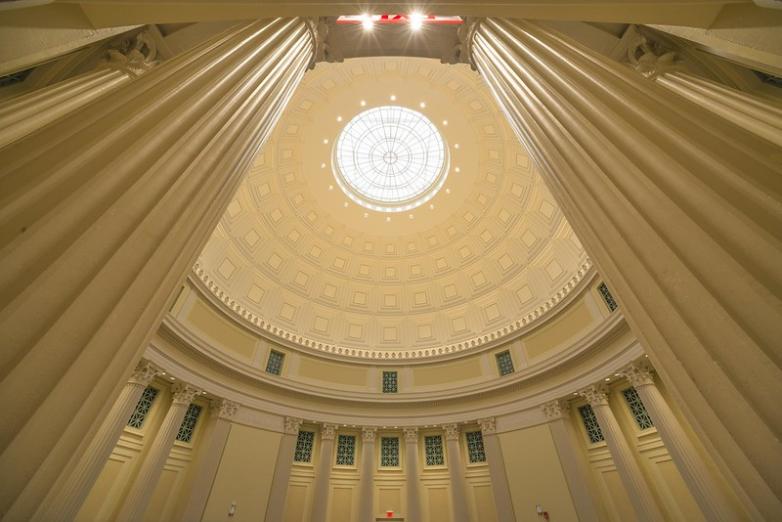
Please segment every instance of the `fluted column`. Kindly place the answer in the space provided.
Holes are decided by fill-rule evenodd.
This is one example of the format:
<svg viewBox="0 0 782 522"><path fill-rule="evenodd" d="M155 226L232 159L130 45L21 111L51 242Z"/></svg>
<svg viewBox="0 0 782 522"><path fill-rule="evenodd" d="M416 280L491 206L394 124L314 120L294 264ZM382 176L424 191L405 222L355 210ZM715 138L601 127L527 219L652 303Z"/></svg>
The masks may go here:
<svg viewBox="0 0 782 522"><path fill-rule="evenodd" d="M419 437L417 428L403 428L405 444L405 473L406 483L407 505L406 521L411 522L423 522L421 503L420 484L418 473L418 460L419 456L418 447L418 441Z"/></svg>
<svg viewBox="0 0 782 522"><path fill-rule="evenodd" d="M479 420L485 453L489 470L498 522L516 522L506 471L502 450L496 430L496 421L494 417Z"/></svg>
<svg viewBox="0 0 782 522"><path fill-rule="evenodd" d="M0 353L0 396L16 398L5 405L4 428L0 433L0 470L14 470L0 477L0 510L7 520L29 520L61 472L68 473L77 460L81 441L92 436L104 404L116 398L177 288L219 219L252 160L269 135L313 56L311 33L300 19L276 19L241 24L174 58L34 133L0 149L0 329L3 333L3 349Z"/></svg>
<svg viewBox="0 0 782 522"><path fill-rule="evenodd" d="M468 522L470 518L469 509L466 500L467 490L463 464L459 442L460 432L457 424L448 424L443 425L447 446L448 468L451 486L451 496L453 515L453 522Z"/></svg>
<svg viewBox="0 0 782 522"><path fill-rule="evenodd" d="M113 49L109 50L107 59L99 65L97 69L11 99L0 105L0 148L74 111L152 68L155 64L156 51L151 38L145 31L137 35L133 46L127 50Z"/></svg>
<svg viewBox="0 0 782 522"><path fill-rule="evenodd" d="M236 403L222 398L210 402L210 416L200 438L198 452L193 472L193 479L190 486L180 518L182 522L201 520L209 495L212 486L214 482L231 427L231 419L237 412L240 406Z"/></svg>
<svg viewBox="0 0 782 522"><path fill-rule="evenodd" d="M131 487L123 502L116 518L117 522L135 522L142 519L157 484L189 406L199 391L186 383L174 386L172 402L166 415L134 479Z"/></svg>
<svg viewBox="0 0 782 522"><path fill-rule="evenodd" d="M662 513L632 451L624 437L620 427L608 403L607 392L605 388L598 386L590 386L579 394L584 397L592 407L614 463L625 487L639 521L658 522L664 520Z"/></svg>
<svg viewBox="0 0 782 522"><path fill-rule="evenodd" d="M337 425L324 424L320 433L320 448L317 467L315 471L314 490L313 495L312 510L310 518L311 522L324 522L327 518L327 512L329 496L334 441Z"/></svg>
<svg viewBox="0 0 782 522"><path fill-rule="evenodd" d="M569 406L567 402L559 400L555 400L544 404L542 408L547 419L549 428L553 439L580 522L598 522L600 518L597 503L597 498L593 489L585 459L579 455L579 451L575 445L569 417Z"/></svg>
<svg viewBox="0 0 782 522"><path fill-rule="evenodd" d="M297 418L286 417L284 423L284 432L279 446L269 498L265 518L266 522L273 522L283 520L286 498L299 430L303 421Z"/></svg>
<svg viewBox="0 0 782 522"><path fill-rule="evenodd" d="M36 518L40 520L70 520L74 519L105 465L123 430L135 409L145 389L161 371L158 367L147 361L142 360L137 365L130 379L123 388L108 415L101 424L80 461L59 489L56 494L47 499Z"/></svg>
<svg viewBox="0 0 782 522"><path fill-rule="evenodd" d="M489 18L481 21L472 40L471 55L517 134L541 170L546 183L619 302L621 309L667 386L720 455L758 510L769 520L782 517L782 443L782 417L778 413L778 397L782 396L782 312L782 149L644 78L628 67L592 51L538 22Z"/></svg>
<svg viewBox="0 0 782 522"><path fill-rule="evenodd" d="M648 368L639 363L634 363L619 371L637 391L658 432L690 491L701 509L706 521L724 521L737 520L743 517L727 500L697 451L658 389Z"/></svg>
<svg viewBox="0 0 782 522"><path fill-rule="evenodd" d="M375 517L374 510L374 483L375 461L375 442L377 429L373 427L364 427L362 430L362 446L359 490L359 521L373 521Z"/></svg>
<svg viewBox="0 0 782 522"><path fill-rule="evenodd" d="M686 64L680 62L677 51L655 50L645 37L636 32L635 40L628 50L628 61L641 75L656 82L671 91L708 110L777 145L782 147L782 96L776 104L768 98L756 96L690 73L686 69Z"/></svg>

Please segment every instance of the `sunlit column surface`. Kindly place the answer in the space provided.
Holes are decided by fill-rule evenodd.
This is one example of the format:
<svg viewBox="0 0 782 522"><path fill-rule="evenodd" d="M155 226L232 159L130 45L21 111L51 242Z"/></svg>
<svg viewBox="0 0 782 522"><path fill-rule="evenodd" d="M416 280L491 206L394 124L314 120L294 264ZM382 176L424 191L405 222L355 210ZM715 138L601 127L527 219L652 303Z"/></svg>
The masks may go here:
<svg viewBox="0 0 782 522"><path fill-rule="evenodd" d="M620 303L622 310L658 371L700 434L724 461L723 472L734 473L749 508L769 520L782 517L782 417L778 413L778 399L782 394L782 352L779 348L782 325L782 148L641 77L629 67L608 59L533 21L493 19L482 20L472 41L472 57L518 135L542 171L544 179Z"/></svg>
<svg viewBox="0 0 782 522"><path fill-rule="evenodd" d="M634 363L620 371L637 391L658 432L690 491L701 509L706 520L722 521L739 520L741 516L728 501L724 493L714 480L702 459L684 431L672 411L655 385L653 377L649 369L638 363Z"/></svg>
<svg viewBox="0 0 782 522"><path fill-rule="evenodd" d="M313 39L303 20L277 19L242 24L171 60L32 134L0 149L0 329L3 333L3 349L0 353L0 396L15 398L5 403L4 426L0 436L0 469L6 470L0 482L0 508L5 520L29 520L62 471L68 473L80 457L102 418L121 390L153 329L157 326L176 289L224 211L251 160L268 137L313 56Z"/></svg>
<svg viewBox="0 0 782 522"><path fill-rule="evenodd" d="M281 439L274 471L265 518L266 522L272 522L278 520L283 520L286 499L291 471L295 454L298 433L302 423L302 419L286 417L284 423L284 433Z"/></svg>
<svg viewBox="0 0 782 522"><path fill-rule="evenodd" d="M502 449L497 435L495 418L487 418L479 421L487 461L498 522L516 522L505 466Z"/></svg>
<svg viewBox="0 0 782 522"><path fill-rule="evenodd" d="M150 501L189 406L200 390L186 384L181 384L174 387L172 402L148 452L144 455L144 459L138 472L135 476L131 487L124 500L116 518L117 522L133 522L142 519Z"/></svg>
<svg viewBox="0 0 782 522"><path fill-rule="evenodd" d="M575 442L570 423L569 412L569 405L563 400L554 400L544 404L542 408L548 424L576 510L579 516L579 520L585 522L597 522L601 519L598 507L598 498L592 486L586 461L584 457L579 454L579 449Z"/></svg>
<svg viewBox="0 0 782 522"><path fill-rule="evenodd" d="M418 473L418 460L419 456L418 447L418 432L417 428L404 428L405 452L405 459L404 463L407 495L407 508L406 519L410 522L422 522L420 483Z"/></svg>
<svg viewBox="0 0 782 522"><path fill-rule="evenodd" d="M327 517L327 513L330 485L330 480L332 465L333 451L337 425L325 424L321 427L320 438L320 447L317 467L315 471L315 476L313 490L312 510L310 520L313 522L325 522Z"/></svg>
<svg viewBox="0 0 782 522"><path fill-rule="evenodd" d="M362 447L360 468L359 497L359 520L374 520L375 516L374 509L374 482L375 460L375 443L377 428L366 427L362 429Z"/></svg>
<svg viewBox="0 0 782 522"><path fill-rule="evenodd" d="M464 466L459 445L460 430L458 424L447 424L443 426L447 443L447 463L450 480L453 518L453 522L468 522L470 517L467 501L466 502L467 489Z"/></svg>
<svg viewBox="0 0 782 522"><path fill-rule="evenodd" d="M598 386L591 386L580 393L592 407L614 463L623 483L639 521L658 522L664 520L663 515L637 461L634 456L609 405L606 390Z"/></svg>

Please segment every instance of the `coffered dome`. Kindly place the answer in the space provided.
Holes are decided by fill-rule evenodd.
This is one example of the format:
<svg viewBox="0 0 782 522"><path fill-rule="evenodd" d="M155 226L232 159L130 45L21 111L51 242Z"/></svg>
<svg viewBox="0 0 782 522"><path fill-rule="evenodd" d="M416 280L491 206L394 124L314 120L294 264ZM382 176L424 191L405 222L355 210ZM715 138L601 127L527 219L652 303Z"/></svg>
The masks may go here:
<svg viewBox="0 0 782 522"><path fill-rule="evenodd" d="M534 326L561 303L589 269L589 261L579 241L477 74L466 66L442 65L433 60L409 58L360 58L340 64L322 64L307 74L271 139L256 160L193 269L203 289L252 329L281 343L359 359L417 359L458 352L503 341Z"/></svg>

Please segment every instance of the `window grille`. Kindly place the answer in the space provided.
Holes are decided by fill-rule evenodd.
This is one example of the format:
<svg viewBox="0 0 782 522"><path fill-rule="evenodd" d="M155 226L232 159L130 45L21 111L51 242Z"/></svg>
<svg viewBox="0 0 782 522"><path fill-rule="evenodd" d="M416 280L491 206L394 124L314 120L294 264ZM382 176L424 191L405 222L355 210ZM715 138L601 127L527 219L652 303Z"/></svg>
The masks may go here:
<svg viewBox="0 0 782 522"><path fill-rule="evenodd" d="M609 290L607 286L604 282L601 282L597 288L609 311L612 312L618 308L618 304Z"/></svg>
<svg viewBox="0 0 782 522"><path fill-rule="evenodd" d="M631 387L622 392L628 404L639 429L644 430L653 427L653 423L642 401L635 388Z"/></svg>
<svg viewBox="0 0 782 522"><path fill-rule="evenodd" d="M425 448L425 460L427 466L441 466L445 464L444 459L442 436L438 435L424 436Z"/></svg>
<svg viewBox="0 0 782 522"><path fill-rule="evenodd" d="M128 421L127 426L137 429L141 429L154 400L159 392L158 388L148 387L143 391L134 411Z"/></svg>
<svg viewBox="0 0 782 522"><path fill-rule="evenodd" d="M578 408L579 413L583 421L590 443L594 444L605 440L591 405L585 405Z"/></svg>
<svg viewBox="0 0 782 522"><path fill-rule="evenodd" d="M514 372L514 368L512 359L509 351L504 351L496 354L496 359L499 372L501 376L505 376Z"/></svg>
<svg viewBox="0 0 782 522"><path fill-rule="evenodd" d="M294 462L309 463L312 461L312 455L314 436L314 432L308 431L299 431L298 433L294 458Z"/></svg>
<svg viewBox="0 0 782 522"><path fill-rule="evenodd" d="M187 443L191 442L196 424L202 410L202 407L194 404L190 404L180 427L176 440Z"/></svg>
<svg viewBox="0 0 782 522"><path fill-rule="evenodd" d="M342 466L354 466L355 462L355 453L356 437L352 435L338 435L338 439L336 464Z"/></svg>
<svg viewBox="0 0 782 522"><path fill-rule="evenodd" d="M473 432L467 432L466 435L469 463L479 463L486 462L486 458L481 430Z"/></svg>
<svg viewBox="0 0 782 522"><path fill-rule="evenodd" d="M276 375L280 375L281 373L284 358L284 354L273 350L270 353L267 361L266 372L270 374Z"/></svg>
<svg viewBox="0 0 782 522"><path fill-rule="evenodd" d="M381 467L400 467L400 449L399 438L395 437L381 437Z"/></svg>
<svg viewBox="0 0 782 522"><path fill-rule="evenodd" d="M396 371L382 371L382 389L383 393L397 393L398 389L398 377Z"/></svg>

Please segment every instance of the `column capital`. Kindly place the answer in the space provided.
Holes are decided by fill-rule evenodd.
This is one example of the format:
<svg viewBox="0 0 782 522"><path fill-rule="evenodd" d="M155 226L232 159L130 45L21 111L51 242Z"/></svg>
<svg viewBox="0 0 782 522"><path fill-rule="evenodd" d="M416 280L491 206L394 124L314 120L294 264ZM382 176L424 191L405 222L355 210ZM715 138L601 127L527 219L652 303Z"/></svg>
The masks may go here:
<svg viewBox="0 0 782 522"><path fill-rule="evenodd" d="M627 49L627 60L633 68L646 78L654 79L668 72L678 71L684 69L679 56L676 51L665 49L661 43L650 41L645 35L641 34L636 26L630 25L624 37L628 40Z"/></svg>
<svg viewBox="0 0 782 522"><path fill-rule="evenodd" d="M608 388L600 384L592 385L578 392L580 396L587 400L590 406L595 406L608 405Z"/></svg>
<svg viewBox="0 0 782 522"><path fill-rule="evenodd" d="M541 408L544 414L548 420L554 420L566 417L568 415L569 407L569 403L561 399L557 399L543 404Z"/></svg>
<svg viewBox="0 0 782 522"><path fill-rule="evenodd" d="M146 360L142 359L138 363L130 377L129 382L145 386L149 385L156 376L162 374L163 370L156 365Z"/></svg>
<svg viewBox="0 0 782 522"><path fill-rule="evenodd" d="M185 383L177 383L172 387L173 399L173 404L184 404L189 405L200 392L200 390L189 384Z"/></svg>
<svg viewBox="0 0 782 522"><path fill-rule="evenodd" d="M289 417L285 417L284 422L284 434L298 435L300 428L303 423L303 420L299 418Z"/></svg>
<svg viewBox="0 0 782 522"><path fill-rule="evenodd" d="M441 58L441 62L450 64L467 63L475 70L472 55L472 48L474 36L482 18L470 17L465 19L463 24L458 27L457 34L458 42L445 54Z"/></svg>
<svg viewBox="0 0 782 522"><path fill-rule="evenodd" d="M238 403L224 399L218 399L210 401L210 407L216 414L219 418L228 419L234 416L238 411L240 407Z"/></svg>
<svg viewBox="0 0 782 522"><path fill-rule="evenodd" d="M443 425L443 429L445 430L446 440L458 440L459 436L459 428L457 424L453 423L451 424L447 424Z"/></svg>
<svg viewBox="0 0 782 522"><path fill-rule="evenodd" d="M477 421L481 428L482 435L496 434L496 417L490 417L488 418L480 419Z"/></svg>
<svg viewBox="0 0 782 522"><path fill-rule="evenodd" d="M321 440L334 440L338 426L335 424L323 424L321 430Z"/></svg>
<svg viewBox="0 0 782 522"><path fill-rule="evenodd" d="M106 67L123 71L133 77L139 76L153 67L157 64L157 45L153 36L148 30L140 31L133 39L124 39L118 43L116 47L111 48L107 50L107 56L100 64Z"/></svg>
<svg viewBox="0 0 782 522"><path fill-rule="evenodd" d="M374 442L376 437L377 431L377 427L362 427L362 442Z"/></svg>
<svg viewBox="0 0 782 522"><path fill-rule="evenodd" d="M318 62L344 62L343 53L338 49L332 46L329 40L330 25L328 19L324 17L307 17L305 22L311 36L313 44L313 56L307 68L313 69Z"/></svg>
<svg viewBox="0 0 782 522"><path fill-rule="evenodd" d="M407 428L403 428L404 438L407 443L418 443L418 428L414 427L409 427Z"/></svg>
<svg viewBox="0 0 782 522"><path fill-rule="evenodd" d="M635 388L648 385L654 385L654 380L651 368L642 362L634 362L621 369L618 373L627 379L630 384Z"/></svg>

